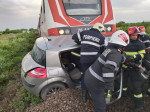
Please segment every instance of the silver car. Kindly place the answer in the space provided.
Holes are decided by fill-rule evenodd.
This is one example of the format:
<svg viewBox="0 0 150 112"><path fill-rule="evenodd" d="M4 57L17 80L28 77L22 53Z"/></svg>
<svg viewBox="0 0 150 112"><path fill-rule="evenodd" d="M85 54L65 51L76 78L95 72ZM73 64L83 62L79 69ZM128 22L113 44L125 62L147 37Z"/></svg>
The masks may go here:
<svg viewBox="0 0 150 112"><path fill-rule="evenodd" d="M65 35L67 36L51 37L41 37L37 39L32 50L24 57L22 61L21 76L22 81L26 89L31 93L37 96L39 96L44 100L52 93L60 90L64 90L66 88L80 88L81 86L80 81L81 77L80 66L78 66L70 70L68 68L68 63L71 63L70 55L69 55L73 50L80 51L80 46L78 45L72 40L71 35ZM114 92L115 100L112 97L113 101L108 103L116 102L115 101L117 100L121 97L122 81L123 80L121 80L121 84L120 81L121 78L119 77L118 81L119 83L114 84L117 88ZM76 63L79 64L78 60Z"/></svg>

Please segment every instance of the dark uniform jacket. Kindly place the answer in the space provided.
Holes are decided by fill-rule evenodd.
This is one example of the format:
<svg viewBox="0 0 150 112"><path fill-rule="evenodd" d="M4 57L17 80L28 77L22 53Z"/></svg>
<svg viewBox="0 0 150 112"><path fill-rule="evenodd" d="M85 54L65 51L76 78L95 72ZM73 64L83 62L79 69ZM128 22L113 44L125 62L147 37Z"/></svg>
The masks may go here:
<svg viewBox="0 0 150 112"><path fill-rule="evenodd" d="M138 59L137 61L139 61L144 58L145 51L145 47L143 43L139 40L138 39L136 40L131 40L130 42L124 49L125 54L130 57L134 57L134 55L139 58ZM124 65L123 64L123 68L128 68L128 66Z"/></svg>
<svg viewBox="0 0 150 112"><path fill-rule="evenodd" d="M144 43L145 47L145 49L148 51L146 52L150 52L150 37L146 34L142 34L144 35L140 35L140 40Z"/></svg>
<svg viewBox="0 0 150 112"><path fill-rule="evenodd" d="M94 77L100 81L104 82L106 86L106 89L113 90L114 86L113 81L114 83L115 76L120 67L122 63L124 58L123 57L123 56L120 51L116 48L115 47L114 45L109 43L108 45L102 54L100 54L98 58L91 66L88 70L90 74L94 76Z"/></svg>
<svg viewBox="0 0 150 112"><path fill-rule="evenodd" d="M94 62L97 58L98 56L98 52L104 48L104 43L105 37L96 29L91 28L93 29L83 31L73 35L72 39L78 44L81 44L80 58L80 62L83 63L90 63Z"/></svg>

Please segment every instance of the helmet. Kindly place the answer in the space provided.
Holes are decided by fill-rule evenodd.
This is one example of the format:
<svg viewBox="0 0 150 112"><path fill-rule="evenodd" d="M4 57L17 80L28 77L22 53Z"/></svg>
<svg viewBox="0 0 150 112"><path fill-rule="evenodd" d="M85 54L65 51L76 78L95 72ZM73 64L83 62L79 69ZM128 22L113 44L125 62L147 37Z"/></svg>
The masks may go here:
<svg viewBox="0 0 150 112"><path fill-rule="evenodd" d="M145 34L146 30L144 26L139 26L138 28L141 33L144 34Z"/></svg>
<svg viewBox="0 0 150 112"><path fill-rule="evenodd" d="M101 32L105 32L105 30L104 25L100 23L95 23L97 24L94 24L93 28L99 30Z"/></svg>
<svg viewBox="0 0 150 112"><path fill-rule="evenodd" d="M128 35L135 34L140 34L140 32L137 27L133 26L129 28L128 31Z"/></svg>
<svg viewBox="0 0 150 112"><path fill-rule="evenodd" d="M121 30L119 30L114 33L113 34L111 38L110 43L119 44L117 45L127 46L129 43L129 37L127 33Z"/></svg>

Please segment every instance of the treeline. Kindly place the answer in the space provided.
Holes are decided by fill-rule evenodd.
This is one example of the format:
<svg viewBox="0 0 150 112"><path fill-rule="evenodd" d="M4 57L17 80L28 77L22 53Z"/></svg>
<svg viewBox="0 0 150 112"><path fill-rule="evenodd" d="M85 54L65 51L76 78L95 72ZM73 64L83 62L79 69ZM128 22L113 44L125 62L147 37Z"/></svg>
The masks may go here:
<svg viewBox="0 0 150 112"><path fill-rule="evenodd" d="M150 22L145 22L131 23L126 23L123 21L121 21L116 24L117 30L121 29L122 30L127 31L129 27L134 26L139 27L140 26L144 26L146 29L146 33L149 34L150 37Z"/></svg>
<svg viewBox="0 0 150 112"><path fill-rule="evenodd" d="M11 30L7 28L6 30L0 32L0 34L9 34L13 33L11 34L23 33L36 32L38 30L36 29L31 28L29 29L21 29Z"/></svg>

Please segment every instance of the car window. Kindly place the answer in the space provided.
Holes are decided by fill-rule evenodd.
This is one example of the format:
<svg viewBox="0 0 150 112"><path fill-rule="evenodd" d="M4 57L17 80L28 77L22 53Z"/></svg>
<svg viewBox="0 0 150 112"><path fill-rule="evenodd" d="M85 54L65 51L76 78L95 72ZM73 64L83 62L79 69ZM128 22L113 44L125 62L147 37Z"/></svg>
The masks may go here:
<svg viewBox="0 0 150 112"><path fill-rule="evenodd" d="M35 44L31 52L31 55L34 61L43 66L47 65L46 64L46 51L45 51L41 49Z"/></svg>

